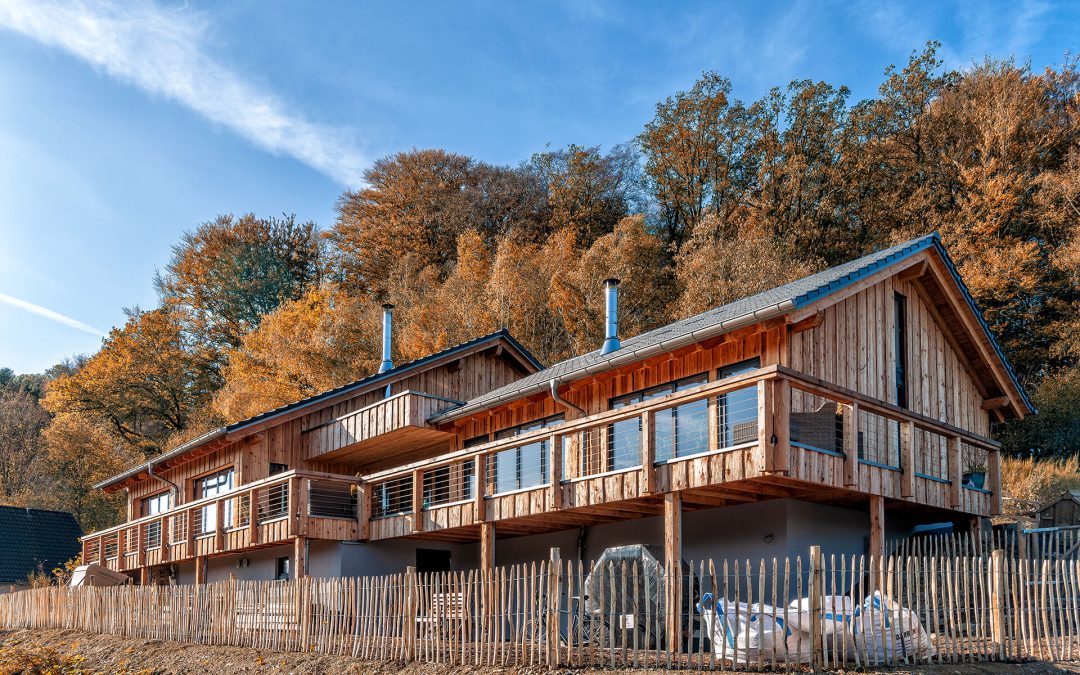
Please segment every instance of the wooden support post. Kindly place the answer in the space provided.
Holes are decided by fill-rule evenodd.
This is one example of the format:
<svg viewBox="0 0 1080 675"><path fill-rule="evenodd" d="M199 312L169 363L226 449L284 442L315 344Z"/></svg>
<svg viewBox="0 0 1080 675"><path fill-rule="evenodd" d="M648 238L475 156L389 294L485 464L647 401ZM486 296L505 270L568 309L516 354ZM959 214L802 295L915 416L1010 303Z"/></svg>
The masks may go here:
<svg viewBox="0 0 1080 675"><path fill-rule="evenodd" d="M823 669L825 662L824 655L821 616L822 612L823 584L824 577L823 573L824 561L821 546L811 546L810 550L809 587L808 591L811 646L811 667L813 671L818 671Z"/></svg>
<svg viewBox="0 0 1080 675"><path fill-rule="evenodd" d="M949 491L951 508L957 509L962 506L962 484L961 451L961 440L959 436L950 436L948 440L948 477L950 481L950 487Z"/></svg>
<svg viewBox="0 0 1080 675"><path fill-rule="evenodd" d="M859 480L858 475L859 471L858 452L858 427L859 407L857 401L843 407L843 449L845 454L843 463L844 483L845 487L857 487Z"/></svg>
<svg viewBox="0 0 1080 675"><path fill-rule="evenodd" d="M474 471L475 478L474 481L474 518L476 522L485 522L487 518L485 497L486 463L487 459L486 455L479 455L475 458Z"/></svg>
<svg viewBox="0 0 1080 675"><path fill-rule="evenodd" d="M495 525L495 524L489 521L485 521L481 523L480 536L480 560L479 562L481 570L492 570L494 566Z"/></svg>
<svg viewBox="0 0 1080 675"><path fill-rule="evenodd" d="M760 379L757 383L758 423L758 447L764 455L764 472L771 473L776 470L775 463L776 456L775 449L772 439L774 435L774 390L771 381Z"/></svg>
<svg viewBox="0 0 1080 675"><path fill-rule="evenodd" d="M289 529L289 534L293 536L297 536L301 534L301 503L299 497L301 479L295 476L289 480L288 497Z"/></svg>
<svg viewBox="0 0 1080 675"><path fill-rule="evenodd" d="M202 585L206 583L206 556L197 556L195 559L195 585Z"/></svg>
<svg viewBox="0 0 1080 675"><path fill-rule="evenodd" d="M915 431L913 422L909 421L900 422L900 437L901 487L901 497L910 498L914 496L914 480L915 466L914 455Z"/></svg>
<svg viewBox="0 0 1080 675"><path fill-rule="evenodd" d="M1002 511L1001 468L1000 450L994 449L987 452L987 489L991 491L990 506L990 516L996 516L1001 515Z"/></svg>
<svg viewBox="0 0 1080 675"><path fill-rule="evenodd" d="M871 495L869 500L870 518L869 555L877 557L881 557L884 552L884 497L877 495Z"/></svg>
<svg viewBox="0 0 1080 675"><path fill-rule="evenodd" d="M368 484L360 481L356 486L357 508L357 538L361 541L367 541L370 537L370 525L371 503Z"/></svg>
<svg viewBox="0 0 1080 675"><path fill-rule="evenodd" d="M682 583L681 575L682 549L682 495L678 492L669 492L664 494L664 508L665 580L665 632L668 650L676 652L681 648L682 641L681 630L681 612L680 608Z"/></svg>
<svg viewBox="0 0 1080 675"><path fill-rule="evenodd" d="M294 549L293 553L294 563L294 572L293 576L296 580L305 577L307 573L306 564L307 539L303 536L298 536L294 538Z"/></svg>
<svg viewBox="0 0 1080 675"><path fill-rule="evenodd" d="M1005 613L1005 601L1007 588L1005 552L1001 549L996 549L991 552L990 566L991 588L990 599L991 621L991 637L994 649L999 659L1005 657L1006 630Z"/></svg>
<svg viewBox="0 0 1080 675"><path fill-rule="evenodd" d="M547 641L547 664L549 668L557 667L558 663L560 624L560 615L559 611L561 591L560 585L561 571L561 557L559 548L554 547L550 549L548 575L547 602L547 625L546 629Z"/></svg>
<svg viewBox="0 0 1080 675"><path fill-rule="evenodd" d="M421 469L414 469L412 476L412 518L413 532L422 532L424 528L423 522L424 516L424 471Z"/></svg>
<svg viewBox="0 0 1080 675"><path fill-rule="evenodd" d="M548 444L550 473L549 505L552 510L559 510L562 506L562 489L561 484L563 473L562 462L563 464L563 437L558 434L552 434L549 438Z"/></svg>
<svg viewBox="0 0 1080 675"><path fill-rule="evenodd" d="M141 586L145 586L149 585L150 579L150 568L147 566L141 566L139 572L139 583Z"/></svg>
<svg viewBox="0 0 1080 675"><path fill-rule="evenodd" d="M214 543L214 552L220 552L224 550L225 518L224 520L226 499L219 499L214 502L215 506L215 520Z"/></svg>
<svg viewBox="0 0 1080 675"><path fill-rule="evenodd" d="M654 411L648 410L642 413L641 423L642 429L642 469L644 477L645 494L654 494L656 490L656 454L654 429L655 421Z"/></svg>
<svg viewBox="0 0 1080 675"><path fill-rule="evenodd" d="M249 544L253 545L259 543L257 490L251 489L247 493L248 505L248 536Z"/></svg>

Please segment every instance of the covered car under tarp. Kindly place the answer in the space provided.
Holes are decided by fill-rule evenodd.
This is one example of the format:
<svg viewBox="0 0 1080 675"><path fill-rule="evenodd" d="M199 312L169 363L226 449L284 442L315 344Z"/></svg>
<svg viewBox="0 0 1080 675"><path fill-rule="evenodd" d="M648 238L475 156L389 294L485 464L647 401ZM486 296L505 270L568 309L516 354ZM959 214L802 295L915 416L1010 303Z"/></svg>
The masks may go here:
<svg viewBox="0 0 1080 675"><path fill-rule="evenodd" d="M637 645L641 648L656 648L666 644L665 593L667 578L663 563L663 551L659 547L636 544L607 548L592 567L584 582L583 601L588 630L582 632L587 636L596 636L603 630L605 643L611 638L613 621L615 645ZM694 604L683 600L683 636L693 635L689 629L693 616L692 609ZM693 573L687 562L681 561L681 572L683 579L689 579ZM700 587L695 580L694 589Z"/></svg>
<svg viewBox="0 0 1080 675"><path fill-rule="evenodd" d="M102 587L123 585L131 582L130 576L117 572L97 563L91 563L79 566L73 571L69 584L71 586L89 586Z"/></svg>

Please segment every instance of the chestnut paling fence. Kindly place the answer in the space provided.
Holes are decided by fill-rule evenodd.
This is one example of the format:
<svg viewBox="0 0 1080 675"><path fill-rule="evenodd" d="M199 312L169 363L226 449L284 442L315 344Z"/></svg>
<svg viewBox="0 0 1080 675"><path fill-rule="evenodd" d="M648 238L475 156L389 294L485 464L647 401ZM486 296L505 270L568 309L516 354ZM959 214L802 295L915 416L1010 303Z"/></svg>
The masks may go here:
<svg viewBox="0 0 1080 675"><path fill-rule="evenodd" d="M912 555L880 557L825 556L813 548L808 556L790 559L698 561L672 569L638 560L596 565L560 561L555 551L550 561L475 571L282 581L227 581L199 586L50 587L0 595L0 626L7 628L65 628L151 639L345 655L363 659L417 661L469 665L643 667L699 670L824 668L893 664L969 662L1034 658L1050 660L1080 659L1080 562L1073 558L1019 558L998 549L985 556Z"/></svg>

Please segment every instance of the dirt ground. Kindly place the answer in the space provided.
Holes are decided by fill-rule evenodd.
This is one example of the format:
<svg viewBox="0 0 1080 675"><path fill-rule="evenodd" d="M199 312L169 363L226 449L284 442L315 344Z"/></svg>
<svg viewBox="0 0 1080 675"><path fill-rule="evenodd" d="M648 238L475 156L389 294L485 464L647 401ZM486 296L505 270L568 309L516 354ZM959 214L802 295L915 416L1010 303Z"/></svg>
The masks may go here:
<svg viewBox="0 0 1080 675"><path fill-rule="evenodd" d="M427 665L408 665L396 662L366 662L346 657L271 652L245 648L192 646L183 643L128 639L123 637L95 635L72 630L0 631L0 675L23 673L38 675L138 674L143 675L174 674L225 675L255 673L291 673L309 675L347 673L395 674L408 672L429 675L456 673L494 674L531 672L527 669L481 668ZM953 673L972 675L976 673L1034 675L1058 673L1080 673L1080 664L1052 664L1029 662L1020 664L972 664L892 669L862 672L922 675ZM603 672L592 669L566 670L559 671L587 675ZM620 670L616 672L630 675L647 671ZM544 669L531 669L535 673L548 672Z"/></svg>

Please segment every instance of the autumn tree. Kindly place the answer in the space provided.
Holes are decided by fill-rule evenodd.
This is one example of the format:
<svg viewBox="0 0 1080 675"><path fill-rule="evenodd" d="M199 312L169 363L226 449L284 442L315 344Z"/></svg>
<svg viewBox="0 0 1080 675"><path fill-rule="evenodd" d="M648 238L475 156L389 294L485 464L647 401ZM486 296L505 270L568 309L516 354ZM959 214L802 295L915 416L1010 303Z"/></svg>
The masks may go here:
<svg viewBox="0 0 1080 675"><path fill-rule="evenodd" d="M32 504L37 507L72 512L85 531L92 531L114 525L122 521L127 496L121 492L107 495L91 486L136 465L144 456L118 439L109 427L93 417L80 413L65 413L57 416L42 433L43 452L41 463L44 489L39 490Z"/></svg>
<svg viewBox="0 0 1080 675"><path fill-rule="evenodd" d="M2 386L0 390L0 499L5 503L25 503L41 487L42 457L40 434L49 421L49 416L31 392L10 386Z"/></svg>
<svg viewBox="0 0 1080 675"><path fill-rule="evenodd" d="M169 309L205 344L219 350L238 346L242 336L257 325L262 317L283 302L297 298L309 287L317 283L323 271L322 244L314 223L297 221L294 215L277 218L258 218L251 213L238 217L223 215L183 234L163 272L155 276L155 284L163 306Z"/></svg>
<svg viewBox="0 0 1080 675"><path fill-rule="evenodd" d="M88 360L73 374L60 377L49 385L43 405L54 414L81 413L106 423L125 442L148 457L164 451L172 437L208 423L205 416L211 396L220 385L214 354L204 346L190 338L172 310L160 309L144 312L136 309L129 312L128 320L123 327L113 329L104 340L101 350Z"/></svg>
<svg viewBox="0 0 1080 675"><path fill-rule="evenodd" d="M532 175L526 171L487 165L445 150L412 150L377 160L364 176L368 187L344 193L338 201L338 219L328 236L337 251L340 280L349 291L383 297L394 287L395 273L411 277L432 264L441 282L452 269L458 236L470 229L479 231L489 246L499 237L512 233L529 238L542 237L547 223L545 192Z"/></svg>
<svg viewBox="0 0 1080 675"><path fill-rule="evenodd" d="M363 377L377 370L381 355L380 310L375 302L349 296L337 287L328 284L310 290L298 299L283 304L264 318L260 326L243 337L240 347L229 352L223 387L214 398L214 410L230 423Z"/></svg>
<svg viewBox="0 0 1080 675"><path fill-rule="evenodd" d="M579 244L587 247L598 238L612 231L621 218L637 210L640 198L640 175L637 152L631 144L614 146L606 155L599 148L573 145L563 149L534 154L528 166L540 180L546 191L551 214L551 229L572 229Z"/></svg>

